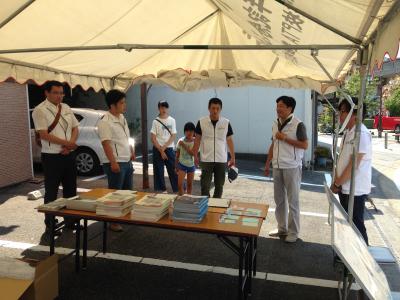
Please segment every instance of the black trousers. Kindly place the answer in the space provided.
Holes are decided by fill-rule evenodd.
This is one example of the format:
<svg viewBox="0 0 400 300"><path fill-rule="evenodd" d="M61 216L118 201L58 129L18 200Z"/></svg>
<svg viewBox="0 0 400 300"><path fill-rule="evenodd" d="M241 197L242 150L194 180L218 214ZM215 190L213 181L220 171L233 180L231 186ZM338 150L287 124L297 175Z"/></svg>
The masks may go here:
<svg viewBox="0 0 400 300"><path fill-rule="evenodd" d="M61 183L63 188L63 197L66 198L76 196L77 184L77 171L76 166L75 153L73 152L67 155L42 153L41 157L45 180L45 190L44 203L48 203L57 199L59 186ZM65 218L66 225L70 225L75 221L70 218ZM45 221L46 226L50 226L50 219L46 214Z"/></svg>
<svg viewBox="0 0 400 300"><path fill-rule="evenodd" d="M368 195L361 195L359 196L354 196L353 218L354 225L355 225L360 232L366 243L368 246L368 238L366 228L364 224L364 212L365 202L367 199ZM349 195L347 194L339 193L339 197L341 205L342 205L346 212L348 212Z"/></svg>

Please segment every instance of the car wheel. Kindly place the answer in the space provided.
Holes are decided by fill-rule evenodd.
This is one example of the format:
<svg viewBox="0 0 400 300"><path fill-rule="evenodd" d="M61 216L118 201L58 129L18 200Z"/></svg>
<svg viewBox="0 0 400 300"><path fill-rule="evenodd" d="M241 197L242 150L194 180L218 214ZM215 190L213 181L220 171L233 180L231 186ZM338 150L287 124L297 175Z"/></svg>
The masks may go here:
<svg viewBox="0 0 400 300"><path fill-rule="evenodd" d="M82 148L77 150L76 159L77 170L79 175L83 175L86 176L95 174L99 170L100 166L100 163L98 158L96 154L90 149L86 148Z"/></svg>
<svg viewBox="0 0 400 300"><path fill-rule="evenodd" d="M396 125L395 129L395 133L398 134L400 134L400 125Z"/></svg>

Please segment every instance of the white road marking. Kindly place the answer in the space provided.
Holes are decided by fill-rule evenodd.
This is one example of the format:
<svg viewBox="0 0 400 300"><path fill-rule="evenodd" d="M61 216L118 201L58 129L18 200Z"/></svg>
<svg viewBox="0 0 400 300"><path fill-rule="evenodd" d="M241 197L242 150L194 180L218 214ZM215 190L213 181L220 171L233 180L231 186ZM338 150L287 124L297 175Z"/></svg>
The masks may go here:
<svg viewBox="0 0 400 300"><path fill-rule="evenodd" d="M295 276L279 274L269 273L268 272L266 280L273 281L291 283L296 284L313 286L329 288L337 288L338 286L338 282L336 281L323 279ZM352 284L352 290L358 290L361 288L357 285Z"/></svg>
<svg viewBox="0 0 400 300"><path fill-rule="evenodd" d="M215 266L196 264L183 262L141 257L112 253L103 254L102 252L88 250L88 257L93 257L105 259L124 261L134 263L138 263L161 267L166 267L185 270L202 272L206 272L231 276L236 277L239 271L238 269ZM338 281L306 277L261 272L257 272L254 278L260 280L265 280L288 283L329 288L337 288ZM28 243L0 240L0 249L4 248L24 250L28 249L32 251L45 252L49 252L49 247L47 246ZM75 249L56 247L54 251L58 254L68 254ZM359 289L358 285L353 287L352 289ZM82 250L79 254L82 255Z"/></svg>
<svg viewBox="0 0 400 300"><path fill-rule="evenodd" d="M143 157L143 155L138 155L140 156L136 156L136 159L139 159ZM153 155L154 154L150 153L148 155L149 157Z"/></svg>
<svg viewBox="0 0 400 300"><path fill-rule="evenodd" d="M394 181L393 181L395 184L398 190L400 191L400 169L397 169L394 174Z"/></svg>
<svg viewBox="0 0 400 300"><path fill-rule="evenodd" d="M300 213L301 215L317 217L326 218L328 217L328 214L321 213L309 212L300 211ZM270 208L269 207L268 212L275 212L275 208Z"/></svg>
<svg viewBox="0 0 400 300"><path fill-rule="evenodd" d="M248 179L252 179L256 180L263 181L273 182L273 178L271 177L259 176L255 175L239 174L239 177ZM301 185L310 186L320 187L324 187L324 185L322 184L315 184L311 183L301 182Z"/></svg>
<svg viewBox="0 0 400 300"><path fill-rule="evenodd" d="M86 179L83 180L81 180L85 182L89 182L104 178L106 177L105 173L104 175L100 175Z"/></svg>

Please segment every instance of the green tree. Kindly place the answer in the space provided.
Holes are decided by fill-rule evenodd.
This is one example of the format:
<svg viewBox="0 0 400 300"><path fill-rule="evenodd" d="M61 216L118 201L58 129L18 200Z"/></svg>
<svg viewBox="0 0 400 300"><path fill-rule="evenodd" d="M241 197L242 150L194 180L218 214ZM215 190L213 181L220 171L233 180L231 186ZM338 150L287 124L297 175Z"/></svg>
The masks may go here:
<svg viewBox="0 0 400 300"><path fill-rule="evenodd" d="M389 109L390 115L391 116L400 116L400 87L397 87L393 92L389 98L385 101L385 106L388 111Z"/></svg>
<svg viewBox="0 0 400 300"><path fill-rule="evenodd" d="M379 112L379 99L377 96L377 87L379 83L379 79L376 77L373 78L369 77L367 81L365 98L364 99L364 103L367 109L366 112L368 116L373 116ZM350 76L349 80L345 84L344 89L350 96L359 97L360 93L361 85L361 77L358 71Z"/></svg>
<svg viewBox="0 0 400 300"><path fill-rule="evenodd" d="M330 107L326 106L327 107L324 107L323 111L319 116L319 122L318 120L319 126L319 130L320 132L324 132L328 129L332 129L333 123L332 110Z"/></svg>

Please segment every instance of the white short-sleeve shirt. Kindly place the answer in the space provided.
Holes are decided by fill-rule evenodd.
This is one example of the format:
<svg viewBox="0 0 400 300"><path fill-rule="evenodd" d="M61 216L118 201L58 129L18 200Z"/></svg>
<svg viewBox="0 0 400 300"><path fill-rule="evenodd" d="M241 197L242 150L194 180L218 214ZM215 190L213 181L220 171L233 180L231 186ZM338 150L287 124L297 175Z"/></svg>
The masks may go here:
<svg viewBox="0 0 400 300"><path fill-rule="evenodd" d="M110 141L114 156L117 162L129 162L131 159L131 147L129 143L129 139L130 135L129 128L125 117L121 114L117 117L113 115L108 111L99 122L98 125L98 134L100 138L101 142L106 141L106 140ZM102 163L108 163L109 161L105 154L101 157Z"/></svg>
<svg viewBox="0 0 400 300"><path fill-rule="evenodd" d="M176 134L177 132L175 119L170 116L169 116L165 119L161 119L163 118L157 117L155 121L153 119L152 127L150 132L155 135L158 143L162 146L164 146L170 138L171 135L165 127L157 121L157 119L159 120L170 130L171 134ZM167 147L174 147L174 141Z"/></svg>
<svg viewBox="0 0 400 300"><path fill-rule="evenodd" d="M368 194L371 192L372 164L372 139L370 133L363 123L361 126L359 150L359 154L364 154L359 166L356 170L355 177L355 195L358 196ZM353 153L353 143L355 132L355 125L351 129L346 132L343 139L337 164L337 175L340 176L343 172L350 161ZM350 194L350 179L342 185L342 193L346 194Z"/></svg>
<svg viewBox="0 0 400 300"><path fill-rule="evenodd" d="M47 99L37 106L36 106L32 114L32 118L35 126L35 131L47 130L49 126L53 123L58 112L58 107ZM71 109L67 104L61 103L61 115L59 121L55 127L50 134L62 139L67 140L71 140L72 129L79 126L79 122L76 118ZM42 147L41 150L42 153L59 154L62 150L62 146L57 144L50 143L49 141L41 140Z"/></svg>

